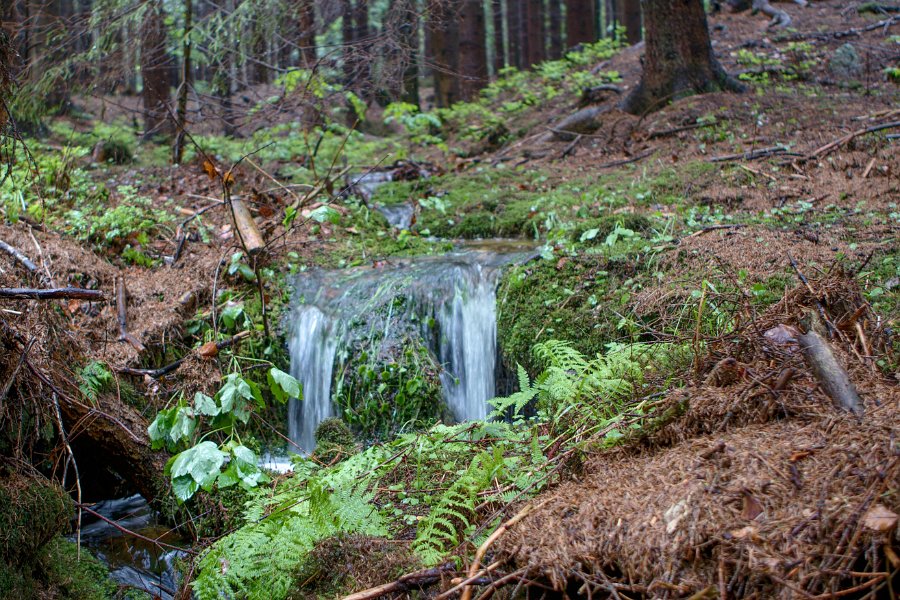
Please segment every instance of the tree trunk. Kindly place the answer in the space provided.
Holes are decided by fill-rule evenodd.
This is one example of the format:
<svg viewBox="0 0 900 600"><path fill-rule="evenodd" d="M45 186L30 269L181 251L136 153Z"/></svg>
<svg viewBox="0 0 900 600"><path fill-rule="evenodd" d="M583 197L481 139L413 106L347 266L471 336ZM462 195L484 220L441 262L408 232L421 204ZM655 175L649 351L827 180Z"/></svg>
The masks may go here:
<svg viewBox="0 0 900 600"><path fill-rule="evenodd" d="M416 106L420 106L419 89L419 44L420 40L419 29L419 20L415 0L400 0L402 13L400 19L400 30L399 35L402 55L401 59L405 61L403 71L403 80L402 101Z"/></svg>
<svg viewBox="0 0 900 600"><path fill-rule="evenodd" d="M297 42L299 47L300 63L304 68L312 68L315 64L317 59L315 41L315 13L314 6L311 0L299 0L298 4L297 23L299 32Z"/></svg>
<svg viewBox="0 0 900 600"><path fill-rule="evenodd" d="M235 122L232 98L233 89L233 42L227 28L221 35L227 36L222 47L226 48L222 53L218 66L214 71L211 83L214 96L218 99L220 106L220 115L223 125L223 133L227 136L234 136L237 130ZM234 12L234 0L228 0L217 10L224 10L228 16Z"/></svg>
<svg viewBox="0 0 900 600"><path fill-rule="evenodd" d="M625 38L629 45L633 45L641 41L641 29L642 25L640 0L614 0L614 17L619 26L625 28Z"/></svg>
<svg viewBox="0 0 900 600"><path fill-rule="evenodd" d="M143 139L169 135L173 132L173 125L168 116L168 108L170 93L168 63L169 59L166 49L166 31L161 0L154 0L148 7L142 26L141 49L141 71L143 79L144 130Z"/></svg>
<svg viewBox="0 0 900 600"><path fill-rule="evenodd" d="M561 58L563 53L562 30L562 0L548 0L549 26L549 39L548 58L555 60Z"/></svg>
<svg viewBox="0 0 900 600"><path fill-rule="evenodd" d="M177 165L182 162L186 136L187 118L187 107L189 91L192 81L192 50L191 35L193 27L193 7L192 0L183 0L184 36L182 47L182 60L181 79L178 90L177 97L176 119L177 123L175 142L173 150L173 163Z"/></svg>
<svg viewBox="0 0 900 600"><path fill-rule="evenodd" d="M467 101L471 100L477 96L478 92L484 85L487 78L487 64L484 5L482 0L462 0L459 18L459 29L460 35L459 48L460 71L462 78L460 85L460 95L462 100Z"/></svg>
<svg viewBox="0 0 900 600"><path fill-rule="evenodd" d="M508 64L517 68L521 68L524 62L523 57L523 33L522 6L525 0L506 0L507 11L508 55Z"/></svg>
<svg viewBox="0 0 900 600"><path fill-rule="evenodd" d="M623 101L621 108L627 112L640 115L661 108L668 102L688 95L723 90L741 91L743 86L727 75L713 54L702 0L642 0L646 41L642 79L638 87Z"/></svg>
<svg viewBox="0 0 900 600"><path fill-rule="evenodd" d="M528 67L535 65L541 62L545 59L545 36L543 0L525 0L525 28L527 40L526 65Z"/></svg>
<svg viewBox="0 0 900 600"><path fill-rule="evenodd" d="M428 22L429 35L431 42L435 99L437 106L442 107L448 107L460 100L460 81L458 76L459 58L459 33L458 20L453 7L445 6L443 2L434 2L430 7Z"/></svg>
<svg viewBox="0 0 900 600"><path fill-rule="evenodd" d="M491 6L494 35L494 53L493 60L495 77L506 64L505 51L504 32L503 4L502 0L491 0Z"/></svg>
<svg viewBox="0 0 900 600"><path fill-rule="evenodd" d="M572 47L585 43L593 43L597 40L595 27L596 19L594 0L567 0L566 6L567 10L566 15L566 46Z"/></svg>

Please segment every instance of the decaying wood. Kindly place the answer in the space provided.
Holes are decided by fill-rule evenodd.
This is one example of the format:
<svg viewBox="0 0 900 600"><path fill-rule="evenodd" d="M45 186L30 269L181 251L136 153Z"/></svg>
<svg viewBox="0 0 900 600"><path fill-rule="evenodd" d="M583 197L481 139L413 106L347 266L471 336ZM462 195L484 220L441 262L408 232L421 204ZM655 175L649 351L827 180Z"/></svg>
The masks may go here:
<svg viewBox="0 0 900 600"><path fill-rule="evenodd" d="M238 197L232 197L228 193L228 200L230 204L235 227L237 233L244 249L251 256L260 252L265 246L265 242L259 228L243 201Z"/></svg>
<svg viewBox="0 0 900 600"><path fill-rule="evenodd" d="M417 588L434 584L439 581L445 573L454 570L454 563L447 563L441 566L421 570L401 576L396 581L384 584L343 597L343 600L372 600L389 594L408 591Z"/></svg>
<svg viewBox="0 0 900 600"><path fill-rule="evenodd" d="M57 299L72 299L96 301L100 301L104 299L103 291L97 290L91 290L80 288L67 287L65 288L35 289L33 288L0 288L0 298L48 300Z"/></svg>
<svg viewBox="0 0 900 600"><path fill-rule="evenodd" d="M862 402L846 371L836 358L827 340L815 331L811 330L799 336L798 340L803 356L823 391L841 408L859 415L863 413Z"/></svg>
<svg viewBox="0 0 900 600"><path fill-rule="evenodd" d="M123 276L116 277L116 293L117 313L119 328L119 341L126 341L140 352L146 349L137 337L129 333L127 329L127 292Z"/></svg>
<svg viewBox="0 0 900 600"><path fill-rule="evenodd" d="M552 127L550 129L556 139L563 141L571 141L580 134L590 134L597 130L601 124L599 119L600 115L608 111L610 107L598 106L591 106L576 112L560 121Z"/></svg>
<svg viewBox="0 0 900 600"><path fill-rule="evenodd" d="M250 330L238 333L230 338L213 343L204 345L194 351L166 366L155 369L142 369L127 367L122 367L115 370L118 372L124 374L141 377L146 376L153 378L157 378L168 374L178 369L190 356L195 354L206 357L210 357L216 354L221 350L229 347L244 339L250 335Z"/></svg>

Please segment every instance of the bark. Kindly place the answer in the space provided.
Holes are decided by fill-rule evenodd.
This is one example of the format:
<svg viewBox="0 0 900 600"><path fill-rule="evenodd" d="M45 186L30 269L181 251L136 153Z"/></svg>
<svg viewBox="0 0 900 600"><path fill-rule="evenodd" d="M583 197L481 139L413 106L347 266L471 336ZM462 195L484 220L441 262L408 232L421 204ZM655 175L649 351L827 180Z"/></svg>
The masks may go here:
<svg viewBox="0 0 900 600"><path fill-rule="evenodd" d="M523 35L522 6L525 0L506 0L507 11L508 55L508 64L517 68L522 68L523 62L523 48L522 41Z"/></svg>
<svg viewBox="0 0 900 600"><path fill-rule="evenodd" d="M459 64L459 32L458 21L453 9L442 2L434 2L430 8L428 20L428 31L431 42L432 60L432 69L434 81L435 101L438 107L448 107L460 100L460 81L458 76Z"/></svg>
<svg viewBox="0 0 900 600"><path fill-rule="evenodd" d="M525 29L527 41L526 60L525 65L529 67L537 64L541 62L545 59L545 36L543 0L524 0L525 12Z"/></svg>
<svg viewBox="0 0 900 600"><path fill-rule="evenodd" d="M355 54L355 29L353 19L353 5L352 0L340 0L341 19L343 72L346 86L350 86L355 79L356 75L356 62L357 58Z"/></svg>
<svg viewBox="0 0 900 600"><path fill-rule="evenodd" d="M724 90L739 91L744 87L728 76L713 54L702 0L642 0L646 43L642 78L640 84L623 102L621 109L634 114L642 114L662 108L670 101L693 94Z"/></svg>
<svg viewBox="0 0 900 600"><path fill-rule="evenodd" d="M227 27L221 35L226 36L224 48L218 67L214 72L211 82L214 96L218 99L220 107L220 115L223 125L223 133L227 136L233 136L237 133L232 99L233 77L232 71L233 67L233 41ZM234 7L234 0L227 0L219 10L223 10L228 14L232 14Z"/></svg>
<svg viewBox="0 0 900 600"><path fill-rule="evenodd" d="M460 84L460 98L466 101L474 99L487 80L487 64L484 3L480 0L463 0L460 12L459 22L460 38L459 43L460 71L462 78Z"/></svg>
<svg viewBox="0 0 900 600"><path fill-rule="evenodd" d="M3 130L8 120L8 115L6 109L8 93L11 81L10 74L12 51L12 45L5 31L0 28L0 130Z"/></svg>
<svg viewBox="0 0 900 600"><path fill-rule="evenodd" d="M162 4L161 0L154 0L147 8L142 26L141 47L141 71L143 79L144 131L143 137L147 139L160 135L164 136L169 135L174 131L173 123L168 117L168 106L170 98L169 71L168 72L169 58L166 47L166 32Z"/></svg>
<svg viewBox="0 0 900 600"><path fill-rule="evenodd" d="M614 0L614 16L617 23L625 29L625 38L629 45L633 45L641 41L642 25L640 0Z"/></svg>
<svg viewBox="0 0 900 600"><path fill-rule="evenodd" d="M352 12L353 41L354 45L353 50L356 56L355 75L356 88L360 96L371 97L371 91L373 87L371 73L371 66L373 58L367 50L371 46L369 18L368 0L355 0Z"/></svg>
<svg viewBox="0 0 900 600"><path fill-rule="evenodd" d="M567 0L566 5L567 9L566 18L566 43L568 47L573 47L579 44L588 43L592 43L596 41L596 23L595 4L594 0Z"/></svg>
<svg viewBox="0 0 900 600"><path fill-rule="evenodd" d="M504 35L503 0L491 0L491 6L494 35L494 52L493 63L495 75L506 66Z"/></svg>
<svg viewBox="0 0 900 600"><path fill-rule="evenodd" d="M402 4L400 8L403 11L399 33L400 43L403 47L405 64L403 70L403 82L402 101L418 106L420 105L419 90L419 22L415 0L401 0Z"/></svg>
<svg viewBox="0 0 900 600"><path fill-rule="evenodd" d="M838 407L858 415L863 414L863 407L862 402L846 371L836 358L828 342L819 334L814 331L810 331L798 337L799 344L805 359L821 388Z"/></svg>
<svg viewBox="0 0 900 600"><path fill-rule="evenodd" d="M177 128L175 142L173 150L173 163L177 165L182 162L186 135L187 119L187 106L189 89L192 84L192 51L191 34L193 26L193 7L192 0L183 0L184 36L182 47L182 60L181 79L178 90L176 114Z"/></svg>
<svg viewBox="0 0 900 600"><path fill-rule="evenodd" d="M549 34L548 58L555 60L560 58L563 52L562 31L562 0L548 0Z"/></svg>
<svg viewBox="0 0 900 600"><path fill-rule="evenodd" d="M298 0L297 19L298 34L297 43L299 47L300 57L300 64L306 68L312 68L316 62L315 29L315 12L313 4L311 0Z"/></svg>

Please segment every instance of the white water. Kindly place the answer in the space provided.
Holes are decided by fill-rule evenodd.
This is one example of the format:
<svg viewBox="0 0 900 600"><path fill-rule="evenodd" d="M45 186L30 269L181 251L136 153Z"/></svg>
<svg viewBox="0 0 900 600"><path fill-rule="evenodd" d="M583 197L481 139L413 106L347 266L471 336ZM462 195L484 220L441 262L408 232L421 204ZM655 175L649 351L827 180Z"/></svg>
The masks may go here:
<svg viewBox="0 0 900 600"><path fill-rule="evenodd" d="M307 276L298 281L297 292L309 304L302 304L295 310L290 342L291 372L303 383L304 400L292 403L289 412L289 437L304 452L311 452L315 447L314 432L319 422L334 414L331 386L336 359L340 362L351 322L365 320L379 307L385 307L390 316L382 326L386 329L396 327L399 319L414 319L421 324L424 337L445 370L441 375L445 400L457 421L485 419L488 413L487 401L495 396L496 342L496 287L501 268L511 257L487 252L464 252L397 263L381 269L364 268ZM408 300L394 312L393 299L402 296ZM430 317L437 323L437 338L427 324Z"/></svg>
<svg viewBox="0 0 900 600"><path fill-rule="evenodd" d="M289 344L291 359L291 374L303 384L303 401L291 400L289 408L289 437L303 452L311 453L315 447L314 434L316 425L325 419L334 415L330 392L337 341L333 331L334 323L320 310L316 306L303 305L296 309L292 335Z"/></svg>

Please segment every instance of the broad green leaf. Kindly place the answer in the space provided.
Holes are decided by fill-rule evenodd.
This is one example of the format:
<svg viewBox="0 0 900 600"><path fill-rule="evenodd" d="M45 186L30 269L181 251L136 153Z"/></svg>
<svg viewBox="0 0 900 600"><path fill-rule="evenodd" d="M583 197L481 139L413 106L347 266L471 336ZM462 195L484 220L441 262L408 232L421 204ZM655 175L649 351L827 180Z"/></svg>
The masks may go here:
<svg viewBox="0 0 900 600"><path fill-rule="evenodd" d="M177 444L182 441L189 441L197 426L197 422L189 408L183 405L178 407L173 425L169 433L169 439L173 444Z"/></svg>
<svg viewBox="0 0 900 600"><path fill-rule="evenodd" d="M173 480L184 475L190 475L198 484L205 485L211 478L214 480L226 458L226 454L220 450L214 442L204 441L177 455L171 469Z"/></svg>
<svg viewBox="0 0 900 600"><path fill-rule="evenodd" d="M201 392L196 392L194 399L194 409L203 414L209 416L217 416L221 410L213 398L206 395Z"/></svg>
<svg viewBox="0 0 900 600"><path fill-rule="evenodd" d="M172 483L173 491L180 502L185 502L193 496L199 488L199 484L189 475L184 475L179 477L173 478Z"/></svg>
<svg viewBox="0 0 900 600"><path fill-rule="evenodd" d="M597 236L599 232L599 228L593 228L585 231L580 237L580 242L584 242L589 240L593 240Z"/></svg>
<svg viewBox="0 0 900 600"><path fill-rule="evenodd" d="M299 381L290 375L274 367L269 370L267 377L270 389L278 402L284 403L288 399L300 399L302 394L301 385Z"/></svg>

